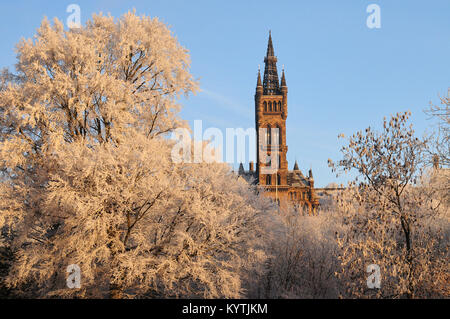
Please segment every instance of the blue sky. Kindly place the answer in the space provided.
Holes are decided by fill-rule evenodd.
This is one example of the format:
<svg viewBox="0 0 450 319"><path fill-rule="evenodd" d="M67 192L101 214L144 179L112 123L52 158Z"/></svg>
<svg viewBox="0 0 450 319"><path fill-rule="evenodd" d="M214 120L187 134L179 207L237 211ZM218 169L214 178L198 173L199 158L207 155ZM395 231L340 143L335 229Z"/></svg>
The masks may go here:
<svg viewBox="0 0 450 319"><path fill-rule="evenodd" d="M419 135L432 129L432 123L423 112L431 100L438 104L438 95L445 95L450 84L450 0L421 1L417 0L373 0L267 1L261 0L221 1L209 0L175 1L171 0L121 1L15 1L0 2L0 67L11 67L15 62L14 45L23 37L32 37L44 16L66 20L69 14L65 10L70 3L77 3L81 8L82 22L96 12L103 12L118 16L134 7L138 14L156 16L169 25L181 43L190 51L192 62L191 73L200 80L202 92L183 101L184 107L181 115L192 124L194 120L203 120L203 128L216 127L225 131L226 127L254 127L254 94L258 64L263 70L263 60L266 50L269 29L271 30L279 69L284 64L289 91L288 98L287 138L289 168L293 167L295 158L304 172L312 166L317 187L336 181L341 182L346 178L336 179L327 166L327 158L340 159L337 135L342 132L348 135L367 126L380 127L383 117L399 111L411 110L413 123ZM368 29L366 7L371 4L378 4L381 9L381 29Z"/></svg>

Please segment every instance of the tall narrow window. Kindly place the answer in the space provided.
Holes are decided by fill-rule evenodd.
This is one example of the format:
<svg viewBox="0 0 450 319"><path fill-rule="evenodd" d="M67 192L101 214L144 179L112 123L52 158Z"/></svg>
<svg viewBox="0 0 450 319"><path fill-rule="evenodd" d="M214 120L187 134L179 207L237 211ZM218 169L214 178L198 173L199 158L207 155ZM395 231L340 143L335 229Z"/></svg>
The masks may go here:
<svg viewBox="0 0 450 319"><path fill-rule="evenodd" d="M279 145L282 145L282 132L280 127L278 126L277 125L278 133L278 141Z"/></svg>
<svg viewBox="0 0 450 319"><path fill-rule="evenodd" d="M266 139L267 145L271 145L271 127L272 126L268 125L267 130L267 141Z"/></svg>
<svg viewBox="0 0 450 319"><path fill-rule="evenodd" d="M271 175L266 175L266 185L271 185Z"/></svg>
<svg viewBox="0 0 450 319"><path fill-rule="evenodd" d="M279 101L278 104L278 111L281 112L281 101Z"/></svg>
<svg viewBox="0 0 450 319"><path fill-rule="evenodd" d="M270 100L268 103L269 108L269 112L272 112L272 103Z"/></svg>
<svg viewBox="0 0 450 319"><path fill-rule="evenodd" d="M278 173L277 176L277 185L281 185L281 177Z"/></svg>
<svg viewBox="0 0 450 319"><path fill-rule="evenodd" d="M267 112L267 103L268 102L264 101L264 112Z"/></svg>
<svg viewBox="0 0 450 319"><path fill-rule="evenodd" d="M278 143L278 145L280 145L282 144L278 142L280 141L279 139L280 129L279 125L277 125L274 131L274 133L273 137L274 143Z"/></svg>
<svg viewBox="0 0 450 319"><path fill-rule="evenodd" d="M264 128L264 142L265 146L267 146L269 141L268 142L269 138L269 128Z"/></svg>

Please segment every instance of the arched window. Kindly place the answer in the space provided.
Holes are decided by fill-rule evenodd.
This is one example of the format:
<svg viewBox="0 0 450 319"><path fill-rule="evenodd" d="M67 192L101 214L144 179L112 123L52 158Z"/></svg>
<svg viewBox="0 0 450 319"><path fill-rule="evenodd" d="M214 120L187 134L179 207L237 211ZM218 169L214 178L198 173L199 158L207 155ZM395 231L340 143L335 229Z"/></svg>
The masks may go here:
<svg viewBox="0 0 450 319"><path fill-rule="evenodd" d="M272 112L272 103L270 100L268 104L269 106L269 112Z"/></svg>
<svg viewBox="0 0 450 319"><path fill-rule="evenodd" d="M279 169L281 166L281 157L279 153L278 154L278 159L277 164L278 164L277 168Z"/></svg>
<svg viewBox="0 0 450 319"><path fill-rule="evenodd" d="M278 111L281 112L281 101L279 101L278 104Z"/></svg>
<svg viewBox="0 0 450 319"><path fill-rule="evenodd" d="M281 177L278 173L277 176L277 185L281 185Z"/></svg>
<svg viewBox="0 0 450 319"><path fill-rule="evenodd" d="M277 110L277 102L274 101L273 104L273 111L276 112Z"/></svg>
<svg viewBox="0 0 450 319"><path fill-rule="evenodd" d="M264 112L267 112L267 103L268 102L264 101Z"/></svg>
<svg viewBox="0 0 450 319"><path fill-rule="evenodd" d="M271 175L266 175L266 185L271 185Z"/></svg>
<svg viewBox="0 0 450 319"><path fill-rule="evenodd" d="M272 126L268 125L267 130L267 140L266 138L267 145L271 145L271 136L272 138L271 133L272 133L271 131L271 127ZM269 101L269 105L270 107L270 103Z"/></svg>

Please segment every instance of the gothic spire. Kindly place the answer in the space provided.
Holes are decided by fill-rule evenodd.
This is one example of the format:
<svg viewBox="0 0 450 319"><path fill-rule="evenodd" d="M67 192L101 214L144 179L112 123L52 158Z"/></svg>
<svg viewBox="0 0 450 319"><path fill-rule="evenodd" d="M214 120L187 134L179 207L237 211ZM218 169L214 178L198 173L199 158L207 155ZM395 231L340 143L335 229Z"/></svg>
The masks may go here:
<svg viewBox="0 0 450 319"><path fill-rule="evenodd" d="M280 94L279 85L279 80L277 72L277 68L276 64L277 60L276 56L274 55L274 51L272 41L271 33L269 30L269 37L266 56L264 60L265 64L264 78L263 83L264 95L276 95Z"/></svg>
<svg viewBox="0 0 450 319"><path fill-rule="evenodd" d="M242 161L239 166L238 173L240 175L244 175L244 171L245 173Z"/></svg>
<svg viewBox="0 0 450 319"><path fill-rule="evenodd" d="M262 85L260 71L260 69L258 69L257 82L257 87L261 87Z"/></svg>
<svg viewBox="0 0 450 319"><path fill-rule="evenodd" d="M299 169L297 161L295 161L294 168L295 171L298 171Z"/></svg>
<svg viewBox="0 0 450 319"><path fill-rule="evenodd" d="M267 52L266 56L268 57L271 56L275 56L274 54L274 50L272 42L271 32L269 29L269 38L268 43Z"/></svg>
<svg viewBox="0 0 450 319"><path fill-rule="evenodd" d="M285 76L284 69L283 67L282 74L281 83L281 87L286 87L287 85L286 86L286 81Z"/></svg>

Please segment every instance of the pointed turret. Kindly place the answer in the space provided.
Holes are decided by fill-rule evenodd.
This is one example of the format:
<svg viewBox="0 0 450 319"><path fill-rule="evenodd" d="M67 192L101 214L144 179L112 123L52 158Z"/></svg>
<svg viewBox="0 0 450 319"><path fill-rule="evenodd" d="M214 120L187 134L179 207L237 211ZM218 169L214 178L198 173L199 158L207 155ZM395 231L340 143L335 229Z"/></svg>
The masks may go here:
<svg viewBox="0 0 450 319"><path fill-rule="evenodd" d="M262 87L261 77L260 73L260 69L258 69L257 82L257 88L260 87Z"/></svg>
<svg viewBox="0 0 450 319"><path fill-rule="evenodd" d="M284 69L284 67L282 71L281 85L282 89L284 87L287 87L286 82Z"/></svg>
<svg viewBox="0 0 450 319"><path fill-rule="evenodd" d="M294 171L298 171L299 169L297 161L295 161L294 167Z"/></svg>
<svg viewBox="0 0 450 319"><path fill-rule="evenodd" d="M258 65L258 67L257 82L255 96L255 104L256 108L255 111L257 115L258 113L258 106L260 102L260 99L263 93L263 88L261 80L260 69Z"/></svg>
<svg viewBox="0 0 450 319"><path fill-rule="evenodd" d="M269 30L269 37L266 57L264 60L265 64L264 79L263 81L264 95L276 95L280 94L279 85L279 80L277 72L277 68L276 64L277 60L276 56L274 55L274 51L272 41L271 33Z"/></svg>
<svg viewBox="0 0 450 319"><path fill-rule="evenodd" d="M244 169L242 162L241 162L239 166L238 174L240 175L244 175L245 172Z"/></svg>

